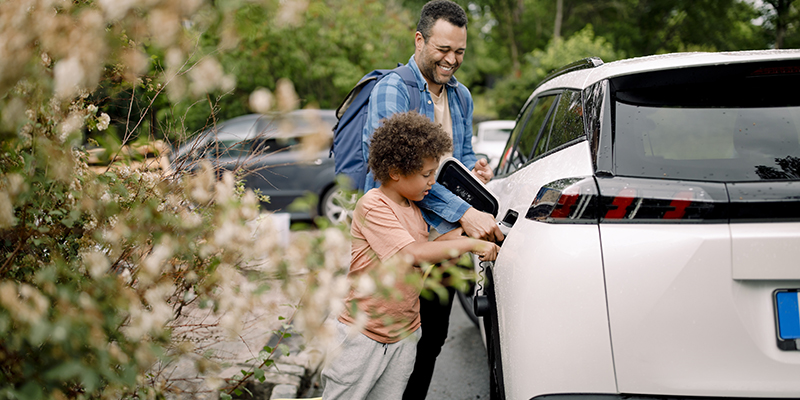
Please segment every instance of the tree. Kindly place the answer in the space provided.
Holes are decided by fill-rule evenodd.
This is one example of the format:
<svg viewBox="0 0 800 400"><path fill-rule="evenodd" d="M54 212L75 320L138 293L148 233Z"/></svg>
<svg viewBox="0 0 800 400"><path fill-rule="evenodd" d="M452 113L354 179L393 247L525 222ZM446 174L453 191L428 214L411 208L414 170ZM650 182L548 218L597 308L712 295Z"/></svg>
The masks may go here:
<svg viewBox="0 0 800 400"><path fill-rule="evenodd" d="M283 249L270 218L259 215L257 194L244 191L231 173L218 177L207 162L194 171L161 170L156 163L137 170L124 156L98 173L89 168L83 143L86 132L106 129L111 118L100 110L119 92L144 105L123 122L125 141L150 135L141 123L159 97L169 96L169 104L179 104L183 99L207 101L206 93L230 91L231 77L217 60L218 51L198 54L197 38L211 30L235 32L235 10L192 2L150 0L137 2L20 0L0 3L0 43L15 56L0 57L0 330L0 399L158 398L177 393L220 393L228 399L246 377L268 369L272 351L255 342L255 358L238 377L219 375L228 360L206 344L210 341L239 335L250 309L267 309L276 305L265 295L267 286L285 289L289 300L302 303L304 312L294 314L295 327L321 320L331 299L341 296L346 285L342 266L348 256L344 233L332 227L319 237L296 241ZM271 5L275 15L290 21L303 10L301 2L282 1ZM198 376L176 381L169 371L181 360ZM170 118L178 130L182 115ZM217 19L231 23L213 25Z"/></svg>
<svg viewBox="0 0 800 400"><path fill-rule="evenodd" d="M587 27L566 39L555 38L544 50L536 50L526 55L526 63L520 78L508 77L497 85L490 93L493 103L498 111L499 117L505 119L514 119L537 84L553 71L568 63L588 57L599 57L607 62L613 61L621 57L607 40L594 34L592 26L588 25Z"/></svg>
<svg viewBox="0 0 800 400"><path fill-rule="evenodd" d="M765 7L761 10L766 20L768 29L774 34L774 45L776 49L780 49L785 48L785 41L787 41L787 36L794 36L794 43L797 44L798 25L800 22L800 11L794 6L795 0L764 0L773 10L769 10Z"/></svg>

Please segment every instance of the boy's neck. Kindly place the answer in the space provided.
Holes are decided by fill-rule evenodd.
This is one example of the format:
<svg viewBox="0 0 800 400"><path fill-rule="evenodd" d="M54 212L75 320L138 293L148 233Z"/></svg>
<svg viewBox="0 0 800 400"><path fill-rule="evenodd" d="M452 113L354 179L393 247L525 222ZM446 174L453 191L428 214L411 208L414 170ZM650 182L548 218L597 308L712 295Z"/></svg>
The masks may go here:
<svg viewBox="0 0 800 400"><path fill-rule="evenodd" d="M394 182L390 182L387 184L382 183L379 189L391 200L400 205L404 207L410 206L410 201L394 189L392 183Z"/></svg>

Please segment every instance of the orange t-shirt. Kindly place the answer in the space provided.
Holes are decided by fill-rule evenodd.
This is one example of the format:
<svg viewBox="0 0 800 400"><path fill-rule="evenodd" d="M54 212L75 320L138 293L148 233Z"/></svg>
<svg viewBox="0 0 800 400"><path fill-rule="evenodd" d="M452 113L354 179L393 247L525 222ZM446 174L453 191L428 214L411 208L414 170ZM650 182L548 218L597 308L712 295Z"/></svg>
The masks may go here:
<svg viewBox="0 0 800 400"><path fill-rule="evenodd" d="M385 262L406 246L416 241L427 242L428 234L427 226L418 207L412 202L407 206L401 206L390 199L377 187L367 192L358 202L356 206L351 227L352 242L351 249L351 262L348 277L352 286L350 293L345 300L346 306L338 320L349 325L355 324L355 316L349 312L354 303L359 312L366 313L368 319L361 333L380 343L395 343L416 330L420 326L419 301L420 288L404 283L406 273L420 273L418 268L407 266L394 271ZM373 278L378 276L378 282L385 281L379 277L394 273L394 289L389 297L378 293L360 294L357 288L360 278L364 273Z"/></svg>

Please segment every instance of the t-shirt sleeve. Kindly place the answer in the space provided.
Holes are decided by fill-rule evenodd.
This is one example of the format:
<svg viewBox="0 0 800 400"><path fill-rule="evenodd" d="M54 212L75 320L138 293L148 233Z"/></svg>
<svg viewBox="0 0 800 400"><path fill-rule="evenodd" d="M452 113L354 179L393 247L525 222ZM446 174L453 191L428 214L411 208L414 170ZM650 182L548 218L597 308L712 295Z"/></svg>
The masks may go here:
<svg viewBox="0 0 800 400"><path fill-rule="evenodd" d="M384 262L403 248L416 241L413 237L404 227L400 222L391 207L383 203L381 203L366 210L361 230L361 234L378 257L381 262Z"/></svg>

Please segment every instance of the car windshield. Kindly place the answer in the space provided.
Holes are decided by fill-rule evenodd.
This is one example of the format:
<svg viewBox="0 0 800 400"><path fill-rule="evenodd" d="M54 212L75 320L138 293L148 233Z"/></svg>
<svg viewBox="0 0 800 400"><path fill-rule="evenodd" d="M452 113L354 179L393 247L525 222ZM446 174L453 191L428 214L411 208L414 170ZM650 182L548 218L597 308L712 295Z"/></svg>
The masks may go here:
<svg viewBox="0 0 800 400"><path fill-rule="evenodd" d="M800 103L789 89L797 82L797 74L756 79L750 76L722 82L702 82L698 84L639 88L616 92L614 104L614 168L617 175L639 177L727 182L741 182L767 180L800 180ZM660 76L650 76L657 81Z"/></svg>

